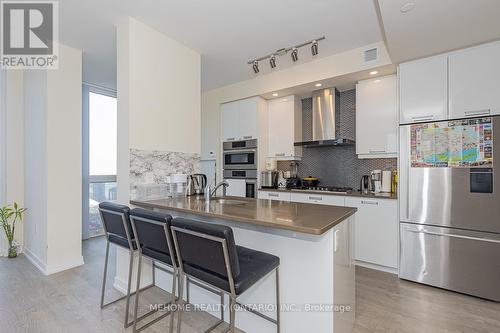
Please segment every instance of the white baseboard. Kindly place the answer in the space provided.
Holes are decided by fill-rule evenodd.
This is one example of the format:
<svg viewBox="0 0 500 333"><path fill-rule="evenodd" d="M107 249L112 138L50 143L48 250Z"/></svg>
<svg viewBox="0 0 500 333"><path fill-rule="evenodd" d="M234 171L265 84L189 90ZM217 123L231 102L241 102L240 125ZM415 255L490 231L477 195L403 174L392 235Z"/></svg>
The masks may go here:
<svg viewBox="0 0 500 333"><path fill-rule="evenodd" d="M78 267L84 265L84 263L83 256L80 256L80 257L68 262L62 264L54 265L47 265L46 268L46 275L49 275L64 271L70 269Z"/></svg>
<svg viewBox="0 0 500 333"><path fill-rule="evenodd" d="M366 262L357 260L355 261L355 265L363 267L381 271L393 274L398 274L398 269L396 268L379 265Z"/></svg>
<svg viewBox="0 0 500 333"><path fill-rule="evenodd" d="M46 264L41 260L31 251L27 248L24 248L24 254L27 259L38 269L45 275L47 275L46 272Z"/></svg>
<svg viewBox="0 0 500 333"><path fill-rule="evenodd" d="M127 293L128 281L125 281L116 276L115 276L114 280L113 287L120 292L126 295Z"/></svg>
<svg viewBox="0 0 500 333"><path fill-rule="evenodd" d="M75 260L67 262L62 264L56 265L48 265L39 258L31 251L27 248L24 248L24 254L29 261L45 275L49 275L53 274L73 268L80 266L84 264L83 256L81 256Z"/></svg>

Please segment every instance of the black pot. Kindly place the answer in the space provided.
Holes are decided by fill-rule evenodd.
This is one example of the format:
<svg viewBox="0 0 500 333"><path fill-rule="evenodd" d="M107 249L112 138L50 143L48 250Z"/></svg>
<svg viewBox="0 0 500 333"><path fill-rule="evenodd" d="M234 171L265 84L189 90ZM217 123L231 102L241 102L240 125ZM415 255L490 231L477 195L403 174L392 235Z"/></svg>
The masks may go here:
<svg viewBox="0 0 500 333"><path fill-rule="evenodd" d="M305 187L317 187L319 183L319 179L314 177L307 177L302 179L302 185Z"/></svg>

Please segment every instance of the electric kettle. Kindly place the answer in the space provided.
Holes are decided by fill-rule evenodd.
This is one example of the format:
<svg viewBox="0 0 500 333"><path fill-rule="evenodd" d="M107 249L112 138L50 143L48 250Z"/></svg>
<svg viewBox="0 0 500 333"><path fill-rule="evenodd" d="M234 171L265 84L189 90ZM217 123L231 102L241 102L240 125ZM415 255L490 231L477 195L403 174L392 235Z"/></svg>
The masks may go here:
<svg viewBox="0 0 500 333"><path fill-rule="evenodd" d="M368 175L364 175L361 177L360 186L360 191L362 194L366 194L370 193L372 189L371 186L371 177Z"/></svg>
<svg viewBox="0 0 500 333"><path fill-rule="evenodd" d="M186 191L186 196L197 195L203 195L207 182L207 176L204 174L193 174L189 176L188 181L188 185Z"/></svg>

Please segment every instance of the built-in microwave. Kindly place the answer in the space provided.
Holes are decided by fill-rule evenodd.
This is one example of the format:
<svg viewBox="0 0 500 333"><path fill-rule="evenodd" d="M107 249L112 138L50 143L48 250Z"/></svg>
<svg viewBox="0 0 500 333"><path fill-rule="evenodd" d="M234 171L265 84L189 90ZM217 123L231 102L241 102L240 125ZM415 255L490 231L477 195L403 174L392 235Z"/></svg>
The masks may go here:
<svg viewBox="0 0 500 333"><path fill-rule="evenodd" d="M256 138L251 140L240 141L224 142L223 145L223 170L256 170L258 165L257 154L257 142Z"/></svg>

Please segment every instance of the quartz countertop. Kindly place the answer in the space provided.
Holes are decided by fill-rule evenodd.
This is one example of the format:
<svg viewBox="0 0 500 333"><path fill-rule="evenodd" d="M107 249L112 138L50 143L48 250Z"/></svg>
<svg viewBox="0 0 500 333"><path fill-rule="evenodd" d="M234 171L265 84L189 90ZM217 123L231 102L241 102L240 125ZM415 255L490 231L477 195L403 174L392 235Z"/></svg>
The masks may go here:
<svg viewBox="0 0 500 333"><path fill-rule="evenodd" d="M220 218L225 220L243 223L316 235L321 235L357 212L356 208L336 206L255 199L235 197L222 197L212 198L207 205L203 197L191 196L192 197L173 198L143 201L139 200L130 200L131 204L139 207L151 209L159 209L189 213L202 216Z"/></svg>
<svg viewBox="0 0 500 333"><path fill-rule="evenodd" d="M306 193L322 195L330 195L347 196L360 197L390 199L396 199L398 198L396 193L362 193L359 191L339 192L319 191L315 190L297 189L282 189L262 188L257 189L260 191L282 192L297 193Z"/></svg>

